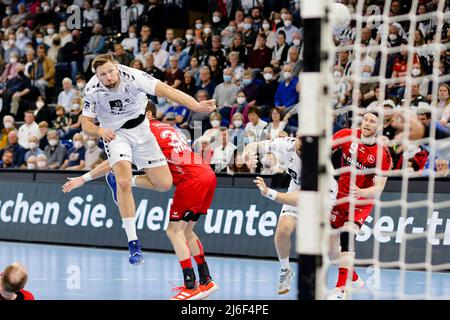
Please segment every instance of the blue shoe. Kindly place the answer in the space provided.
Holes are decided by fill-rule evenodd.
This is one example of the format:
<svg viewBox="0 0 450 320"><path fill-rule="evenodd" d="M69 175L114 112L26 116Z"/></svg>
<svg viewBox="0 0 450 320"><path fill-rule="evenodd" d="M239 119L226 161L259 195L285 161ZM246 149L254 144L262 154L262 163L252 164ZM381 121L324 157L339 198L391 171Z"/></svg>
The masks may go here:
<svg viewBox="0 0 450 320"><path fill-rule="evenodd" d="M143 254L142 256L141 248L139 240L135 240L128 242L129 250L129 260L130 264L135 265L142 264L144 261Z"/></svg>
<svg viewBox="0 0 450 320"><path fill-rule="evenodd" d="M117 197L117 188L116 179L114 174L113 171L110 171L105 177L105 179L108 185L111 190L114 203L118 206Z"/></svg>

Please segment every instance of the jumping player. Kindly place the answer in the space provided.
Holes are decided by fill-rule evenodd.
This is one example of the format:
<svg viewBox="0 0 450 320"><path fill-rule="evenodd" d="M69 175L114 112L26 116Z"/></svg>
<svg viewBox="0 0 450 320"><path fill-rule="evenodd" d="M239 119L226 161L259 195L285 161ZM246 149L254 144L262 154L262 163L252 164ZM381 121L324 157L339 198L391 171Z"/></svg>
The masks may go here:
<svg viewBox="0 0 450 320"><path fill-rule="evenodd" d="M327 298L332 299L347 299L347 291L346 286L349 273L353 281L358 281L358 275L353 271L355 252L351 245L350 237L355 238L357 233L373 209L374 199L383 192L386 183L387 177L370 173L357 173L354 181L350 172L342 172L338 180L338 191L336 203L331 212L330 220L332 228L341 230L332 237L339 237L341 250L339 256L339 271L338 278L334 292ZM349 129L342 129L333 135L333 152L341 151L341 168L348 167L354 167L359 170L377 168L377 159L379 163L379 167L384 174L391 169L392 163L389 151L386 146L377 144L377 130L383 124L376 112L368 111L364 115L360 129L355 130ZM355 199L354 214L351 212L350 199ZM357 141L351 141L351 136L356 137ZM379 151L382 159L379 159Z"/></svg>
<svg viewBox="0 0 450 320"><path fill-rule="evenodd" d="M139 241L136 236L135 215L135 203L131 189L132 175L132 162L146 173L145 178L159 191L168 191L172 184L172 177L165 158L153 135L148 133L148 121L145 116L145 109L148 101L147 94L166 97L197 112L210 112L216 109L214 100L198 102L190 96L154 78L145 72L122 65L116 63L112 55L103 54L97 56L92 63L95 74L86 85L83 111L81 120L83 132L90 136L103 138L109 163L117 178L117 202L127 236L129 249L129 263L134 264L144 263ZM97 119L100 125L95 124ZM87 174L86 179L91 178Z"/></svg>
<svg viewBox="0 0 450 320"><path fill-rule="evenodd" d="M179 288L178 292L172 299L179 300L191 300L204 299L219 288L212 279L206 262L202 244L195 233L193 229L200 216L206 213L212 201L216 185L216 177L210 166L203 162L202 158L191 150L177 131L171 126L152 119L156 112L155 106L149 101L146 110L150 125L150 129L168 162L170 171L173 177L173 183L176 187L170 213L170 222L166 231L173 245L183 271L184 281L184 287ZM137 175L132 178L132 185L148 189L157 189L144 175ZM104 175L112 169L106 160L90 172L90 176L94 179ZM83 185L86 181L81 177L73 178L63 186L63 192L69 192ZM107 176L108 185L112 188L114 200L116 200L116 186L114 176L110 172ZM200 281L197 287L196 279L191 260L191 254L197 263ZM195 196L192 196L192 190L195 190Z"/></svg>

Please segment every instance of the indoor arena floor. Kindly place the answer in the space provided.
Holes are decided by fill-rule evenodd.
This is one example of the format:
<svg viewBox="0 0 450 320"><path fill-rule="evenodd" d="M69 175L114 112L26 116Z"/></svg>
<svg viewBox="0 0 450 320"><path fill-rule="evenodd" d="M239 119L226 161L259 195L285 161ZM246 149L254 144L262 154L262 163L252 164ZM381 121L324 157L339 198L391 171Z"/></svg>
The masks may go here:
<svg viewBox="0 0 450 320"><path fill-rule="evenodd" d="M181 273L175 255L167 253L144 252L145 263L138 266L129 265L126 250L120 250L67 246L6 242L0 242L0 269L13 262L18 261L25 265L29 273L29 280L26 288L34 294L37 299L58 300L164 300L172 296L172 287L182 284ZM279 268L278 261L219 257L207 257L212 276L221 288L209 298L211 299L232 300L267 300L296 299L297 291L295 287L288 294L281 296L276 295ZM396 294L401 286L401 279L399 270L382 270L376 273L370 268L357 268L357 272L366 283L368 289L364 289L353 295L353 299L395 299L401 297ZM407 271L405 275L405 283L404 292L408 295L402 298L424 298L416 295L423 295L428 288L434 299L450 298L450 273L433 273L430 286L426 286L426 272ZM329 271L328 283L331 288L336 279L336 268L332 267Z"/></svg>

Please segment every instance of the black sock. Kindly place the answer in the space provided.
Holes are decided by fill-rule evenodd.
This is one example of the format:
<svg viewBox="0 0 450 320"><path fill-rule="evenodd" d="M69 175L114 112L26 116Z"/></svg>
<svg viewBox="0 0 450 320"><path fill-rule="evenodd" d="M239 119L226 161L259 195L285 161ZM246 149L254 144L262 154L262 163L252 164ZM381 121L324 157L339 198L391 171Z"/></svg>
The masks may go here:
<svg viewBox="0 0 450 320"><path fill-rule="evenodd" d="M198 270L200 278L200 283L203 284L207 283L211 278L208 266L206 262L202 264L199 264L198 266Z"/></svg>
<svg viewBox="0 0 450 320"><path fill-rule="evenodd" d="M183 274L185 287L188 289L192 289L195 288L195 281L196 279L195 274L193 268L186 268L184 269L183 270Z"/></svg>

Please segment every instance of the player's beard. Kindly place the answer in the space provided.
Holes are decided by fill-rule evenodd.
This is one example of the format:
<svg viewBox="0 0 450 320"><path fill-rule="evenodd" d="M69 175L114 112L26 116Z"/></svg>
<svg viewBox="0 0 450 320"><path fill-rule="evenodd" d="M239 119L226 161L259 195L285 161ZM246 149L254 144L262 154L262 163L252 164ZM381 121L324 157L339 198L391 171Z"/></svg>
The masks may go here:
<svg viewBox="0 0 450 320"><path fill-rule="evenodd" d="M113 89L117 87L118 81L114 81L116 82L111 82L108 84L104 86L110 89Z"/></svg>

